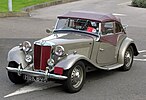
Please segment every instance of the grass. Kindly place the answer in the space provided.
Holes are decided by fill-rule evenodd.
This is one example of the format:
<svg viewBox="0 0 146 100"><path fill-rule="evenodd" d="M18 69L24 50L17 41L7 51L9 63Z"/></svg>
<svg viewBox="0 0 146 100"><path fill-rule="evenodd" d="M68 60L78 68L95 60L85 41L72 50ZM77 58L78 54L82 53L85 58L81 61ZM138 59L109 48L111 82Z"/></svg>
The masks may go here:
<svg viewBox="0 0 146 100"><path fill-rule="evenodd" d="M55 1L53 0L12 0L13 8L13 12L19 12L23 9L22 8L29 6L43 3L48 2ZM0 12L8 12L8 0L0 0Z"/></svg>

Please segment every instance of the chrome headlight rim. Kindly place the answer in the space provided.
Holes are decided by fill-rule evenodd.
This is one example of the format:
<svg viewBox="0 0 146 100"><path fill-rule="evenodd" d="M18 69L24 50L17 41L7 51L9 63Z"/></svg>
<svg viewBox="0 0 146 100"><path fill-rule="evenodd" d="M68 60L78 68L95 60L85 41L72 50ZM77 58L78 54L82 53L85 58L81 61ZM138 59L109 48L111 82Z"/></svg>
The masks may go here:
<svg viewBox="0 0 146 100"><path fill-rule="evenodd" d="M63 46L57 45L59 46L56 46L54 51L55 55L58 55L56 56L60 57L64 56L65 50Z"/></svg>
<svg viewBox="0 0 146 100"><path fill-rule="evenodd" d="M22 43L22 47L23 51L28 52L31 50L32 46L30 42L29 41L25 41Z"/></svg>

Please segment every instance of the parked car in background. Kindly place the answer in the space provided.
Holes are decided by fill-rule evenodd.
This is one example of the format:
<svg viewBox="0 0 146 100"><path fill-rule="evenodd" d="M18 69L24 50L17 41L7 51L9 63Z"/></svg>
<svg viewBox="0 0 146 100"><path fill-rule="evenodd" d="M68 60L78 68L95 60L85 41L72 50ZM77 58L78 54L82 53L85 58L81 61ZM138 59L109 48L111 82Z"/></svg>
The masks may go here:
<svg viewBox="0 0 146 100"><path fill-rule="evenodd" d="M72 93L77 92L82 88L85 82L86 76L86 72L87 72L99 69L106 70L111 70L119 68L124 71L128 71L131 67L133 62L133 57L139 54L137 50L136 46L134 42L131 38L127 37L126 33L121 23L120 19L111 14L99 13L93 12L77 11L73 11L57 17L57 22L53 31L52 30L52 34L31 44L29 41L25 41L19 45L11 49L8 54L8 61L9 63L7 68L9 78L13 83L18 84L24 84L27 80L36 81L41 81L45 82L50 81L56 81L62 83L64 87L67 91ZM47 32L51 32L49 29Z"/></svg>

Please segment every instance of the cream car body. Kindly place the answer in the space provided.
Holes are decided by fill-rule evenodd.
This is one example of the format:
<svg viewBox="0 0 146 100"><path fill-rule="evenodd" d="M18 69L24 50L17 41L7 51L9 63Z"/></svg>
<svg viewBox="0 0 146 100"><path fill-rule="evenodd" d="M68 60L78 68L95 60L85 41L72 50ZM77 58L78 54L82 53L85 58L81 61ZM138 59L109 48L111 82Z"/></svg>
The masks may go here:
<svg viewBox="0 0 146 100"><path fill-rule="evenodd" d="M133 60L133 56L137 56L138 52L135 44L133 40L127 37L126 33L121 24L120 20L111 14L103 14L91 12L70 12L61 16L58 16L58 20L54 30L53 29L53 34L47 37L40 40L34 42L32 46L27 40L22 45L14 47L9 51L8 55L8 59L9 65L7 68L9 77L12 82L17 83L24 83L22 82L17 82L17 80L24 81L26 80L21 77L24 76L41 77L46 78L43 80L47 81L51 79L56 80L63 80L63 84L67 87L68 92L76 92L81 89L83 85L85 80L86 72L98 69L109 70L120 68L126 71L130 69L132 65ZM17 79L11 77L9 74L17 76Z"/></svg>

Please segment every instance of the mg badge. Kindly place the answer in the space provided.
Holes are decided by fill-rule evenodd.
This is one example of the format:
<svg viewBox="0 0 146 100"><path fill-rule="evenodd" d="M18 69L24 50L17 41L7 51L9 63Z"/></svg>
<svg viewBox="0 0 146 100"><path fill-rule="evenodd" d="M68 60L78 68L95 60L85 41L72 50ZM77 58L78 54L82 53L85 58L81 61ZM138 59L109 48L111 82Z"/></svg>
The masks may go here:
<svg viewBox="0 0 146 100"><path fill-rule="evenodd" d="M46 41L44 40L42 40L41 45L45 45Z"/></svg>

